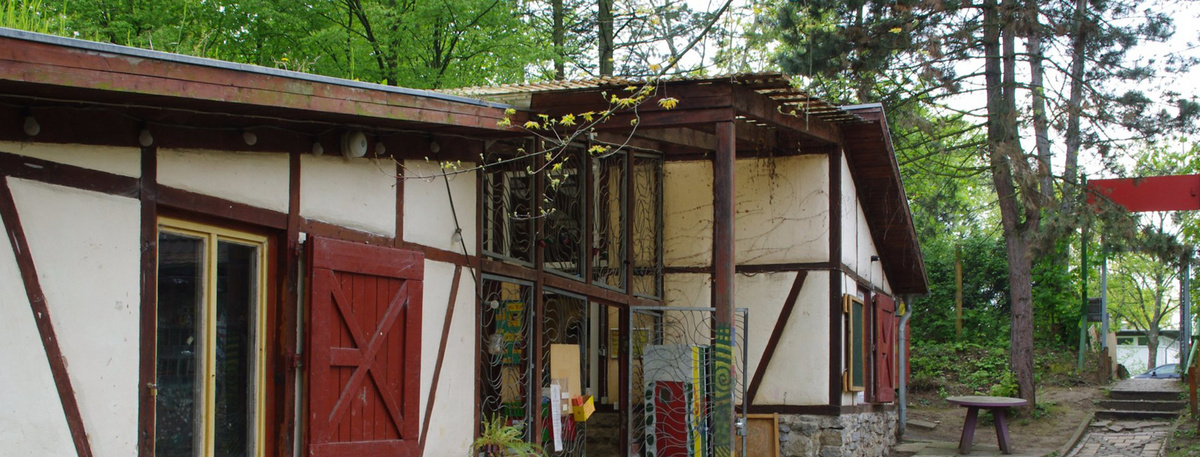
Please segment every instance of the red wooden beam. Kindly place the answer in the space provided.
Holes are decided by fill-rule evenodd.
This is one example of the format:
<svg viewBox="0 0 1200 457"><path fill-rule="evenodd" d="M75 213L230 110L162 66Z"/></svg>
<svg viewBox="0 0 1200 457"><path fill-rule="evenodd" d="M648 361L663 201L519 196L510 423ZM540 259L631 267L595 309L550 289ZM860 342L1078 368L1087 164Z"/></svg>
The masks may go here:
<svg viewBox="0 0 1200 457"><path fill-rule="evenodd" d="M1155 211L1175 211L1200 210L1200 174L1184 175L1094 180L1088 182L1088 186L1093 192L1089 194L1089 204L1096 204L1097 197L1104 197L1132 212Z"/></svg>

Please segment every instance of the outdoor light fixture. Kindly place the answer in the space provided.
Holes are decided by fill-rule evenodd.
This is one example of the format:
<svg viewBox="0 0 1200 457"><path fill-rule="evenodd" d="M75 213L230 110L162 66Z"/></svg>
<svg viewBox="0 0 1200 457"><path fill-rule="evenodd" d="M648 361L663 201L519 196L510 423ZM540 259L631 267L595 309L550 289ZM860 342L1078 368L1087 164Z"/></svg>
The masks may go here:
<svg viewBox="0 0 1200 457"><path fill-rule="evenodd" d="M311 149L312 155L319 157L323 155L325 151L322 145L318 141L314 141Z"/></svg>
<svg viewBox="0 0 1200 457"><path fill-rule="evenodd" d="M143 147L148 147L152 145L154 141L154 139L151 133L148 129L143 128L139 134L138 140L139 144Z"/></svg>
<svg viewBox="0 0 1200 457"><path fill-rule="evenodd" d="M377 140L375 145L374 152L375 156L378 157L385 155L386 151L386 147L381 140Z"/></svg>
<svg viewBox="0 0 1200 457"><path fill-rule="evenodd" d="M244 131L242 135L244 141L247 145L252 146L257 143L257 136L252 132L248 131Z"/></svg>
<svg viewBox="0 0 1200 457"><path fill-rule="evenodd" d="M440 144L435 141L431 141L430 144L430 151L435 154L439 152L440 150Z"/></svg>
<svg viewBox="0 0 1200 457"><path fill-rule="evenodd" d="M35 118L31 115L25 115L23 122L23 129L26 134L30 136L37 136L40 132L40 125Z"/></svg>
<svg viewBox="0 0 1200 457"><path fill-rule="evenodd" d="M344 157L349 158L360 158L365 156L368 148L368 141L366 136L361 130L353 130L343 133L341 140L341 152Z"/></svg>

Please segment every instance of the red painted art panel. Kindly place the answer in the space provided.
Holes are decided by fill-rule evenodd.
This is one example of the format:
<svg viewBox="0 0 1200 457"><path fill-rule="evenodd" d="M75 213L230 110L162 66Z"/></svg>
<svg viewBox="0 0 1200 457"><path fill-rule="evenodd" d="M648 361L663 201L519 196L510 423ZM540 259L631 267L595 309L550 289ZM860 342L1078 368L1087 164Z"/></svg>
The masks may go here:
<svg viewBox="0 0 1200 457"><path fill-rule="evenodd" d="M1088 187L1098 194L1124 207L1131 212L1200 210L1200 175L1179 175L1136 178L1093 180L1088 182ZM1095 204L1097 196L1089 194L1089 202Z"/></svg>

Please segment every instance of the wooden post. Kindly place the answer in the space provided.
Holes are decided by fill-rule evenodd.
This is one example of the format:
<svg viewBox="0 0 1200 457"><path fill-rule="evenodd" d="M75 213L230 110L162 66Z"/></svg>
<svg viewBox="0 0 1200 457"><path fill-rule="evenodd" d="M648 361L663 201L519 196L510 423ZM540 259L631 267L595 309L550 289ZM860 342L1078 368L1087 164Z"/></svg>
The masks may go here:
<svg viewBox="0 0 1200 457"><path fill-rule="evenodd" d="M955 277L956 291L955 295L956 315L956 339L962 341L963 315L963 268L961 256L961 246L956 246L955 257Z"/></svg>
<svg viewBox="0 0 1200 457"><path fill-rule="evenodd" d="M1188 371L1189 394L1190 400L1190 410L1193 420L1198 419L1197 390L1197 375L1195 367L1191 367ZM1196 425L1200 430L1200 422Z"/></svg>
<svg viewBox="0 0 1200 457"><path fill-rule="evenodd" d="M733 121L723 121L716 124L717 146L714 161L714 216L713 251L714 275L713 279L715 315L714 320L714 341L715 357L713 381L715 396L712 414L714 425L713 437L714 449L718 457L731 455L734 432L734 421L732 355L732 328L734 321L734 310L735 252L734 248L736 132Z"/></svg>

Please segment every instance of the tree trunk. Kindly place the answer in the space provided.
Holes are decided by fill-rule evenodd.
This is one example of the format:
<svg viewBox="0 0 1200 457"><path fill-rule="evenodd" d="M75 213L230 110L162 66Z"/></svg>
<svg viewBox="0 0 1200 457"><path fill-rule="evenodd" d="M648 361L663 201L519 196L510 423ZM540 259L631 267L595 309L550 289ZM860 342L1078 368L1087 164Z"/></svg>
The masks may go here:
<svg viewBox="0 0 1200 457"><path fill-rule="evenodd" d="M565 46L564 13L563 0L552 0L551 4L552 12L552 37L554 49L553 61L556 81L565 79Z"/></svg>
<svg viewBox="0 0 1200 457"><path fill-rule="evenodd" d="M1038 227L1038 209L1029 207L1031 202L1017 194L1017 183L1029 183L1028 176L1014 176L1015 173L1027 172L1028 168L1020 151L1016 129L1014 24L1012 0L1006 0L1003 10L995 0L985 0L983 5L984 13L984 25L985 77L988 109L987 138L990 167L1000 209L1009 267L1012 321L1011 325L1010 366L1017 380L1020 396L1029 402L1022 410L1030 411L1036 403L1036 394L1033 379L1032 262L1030 254L1030 233ZM1021 190L1030 191L1027 184Z"/></svg>
<svg viewBox="0 0 1200 457"><path fill-rule="evenodd" d="M614 38L613 29L612 0L598 0L599 56L599 76L613 76L614 69L613 52L613 42Z"/></svg>
<svg viewBox="0 0 1200 457"><path fill-rule="evenodd" d="M1152 326L1147 333L1148 362L1147 370L1152 370L1158 365L1157 360L1159 341L1159 333L1157 328Z"/></svg>
<svg viewBox="0 0 1200 457"><path fill-rule="evenodd" d="M1067 129L1065 133L1064 193L1063 200L1065 206L1069 209L1077 190L1075 187L1078 182L1078 152L1081 147L1081 121L1083 97L1086 44L1088 40L1087 34L1088 30L1085 25L1087 0L1075 0L1074 28L1072 38L1072 59L1070 71L1070 92L1067 110Z"/></svg>
<svg viewBox="0 0 1200 457"><path fill-rule="evenodd" d="M1043 61L1044 57L1042 32L1039 15L1038 2L1034 0L1028 0L1027 17L1028 31L1027 48L1030 55L1030 84L1033 125L1038 162L1038 174L1040 178L1040 195L1043 202L1053 201L1054 192L1051 169L1052 152L1050 147L1049 134L1049 124L1046 113L1046 99L1043 79L1044 73ZM1048 246L1054 243L1050 242Z"/></svg>

